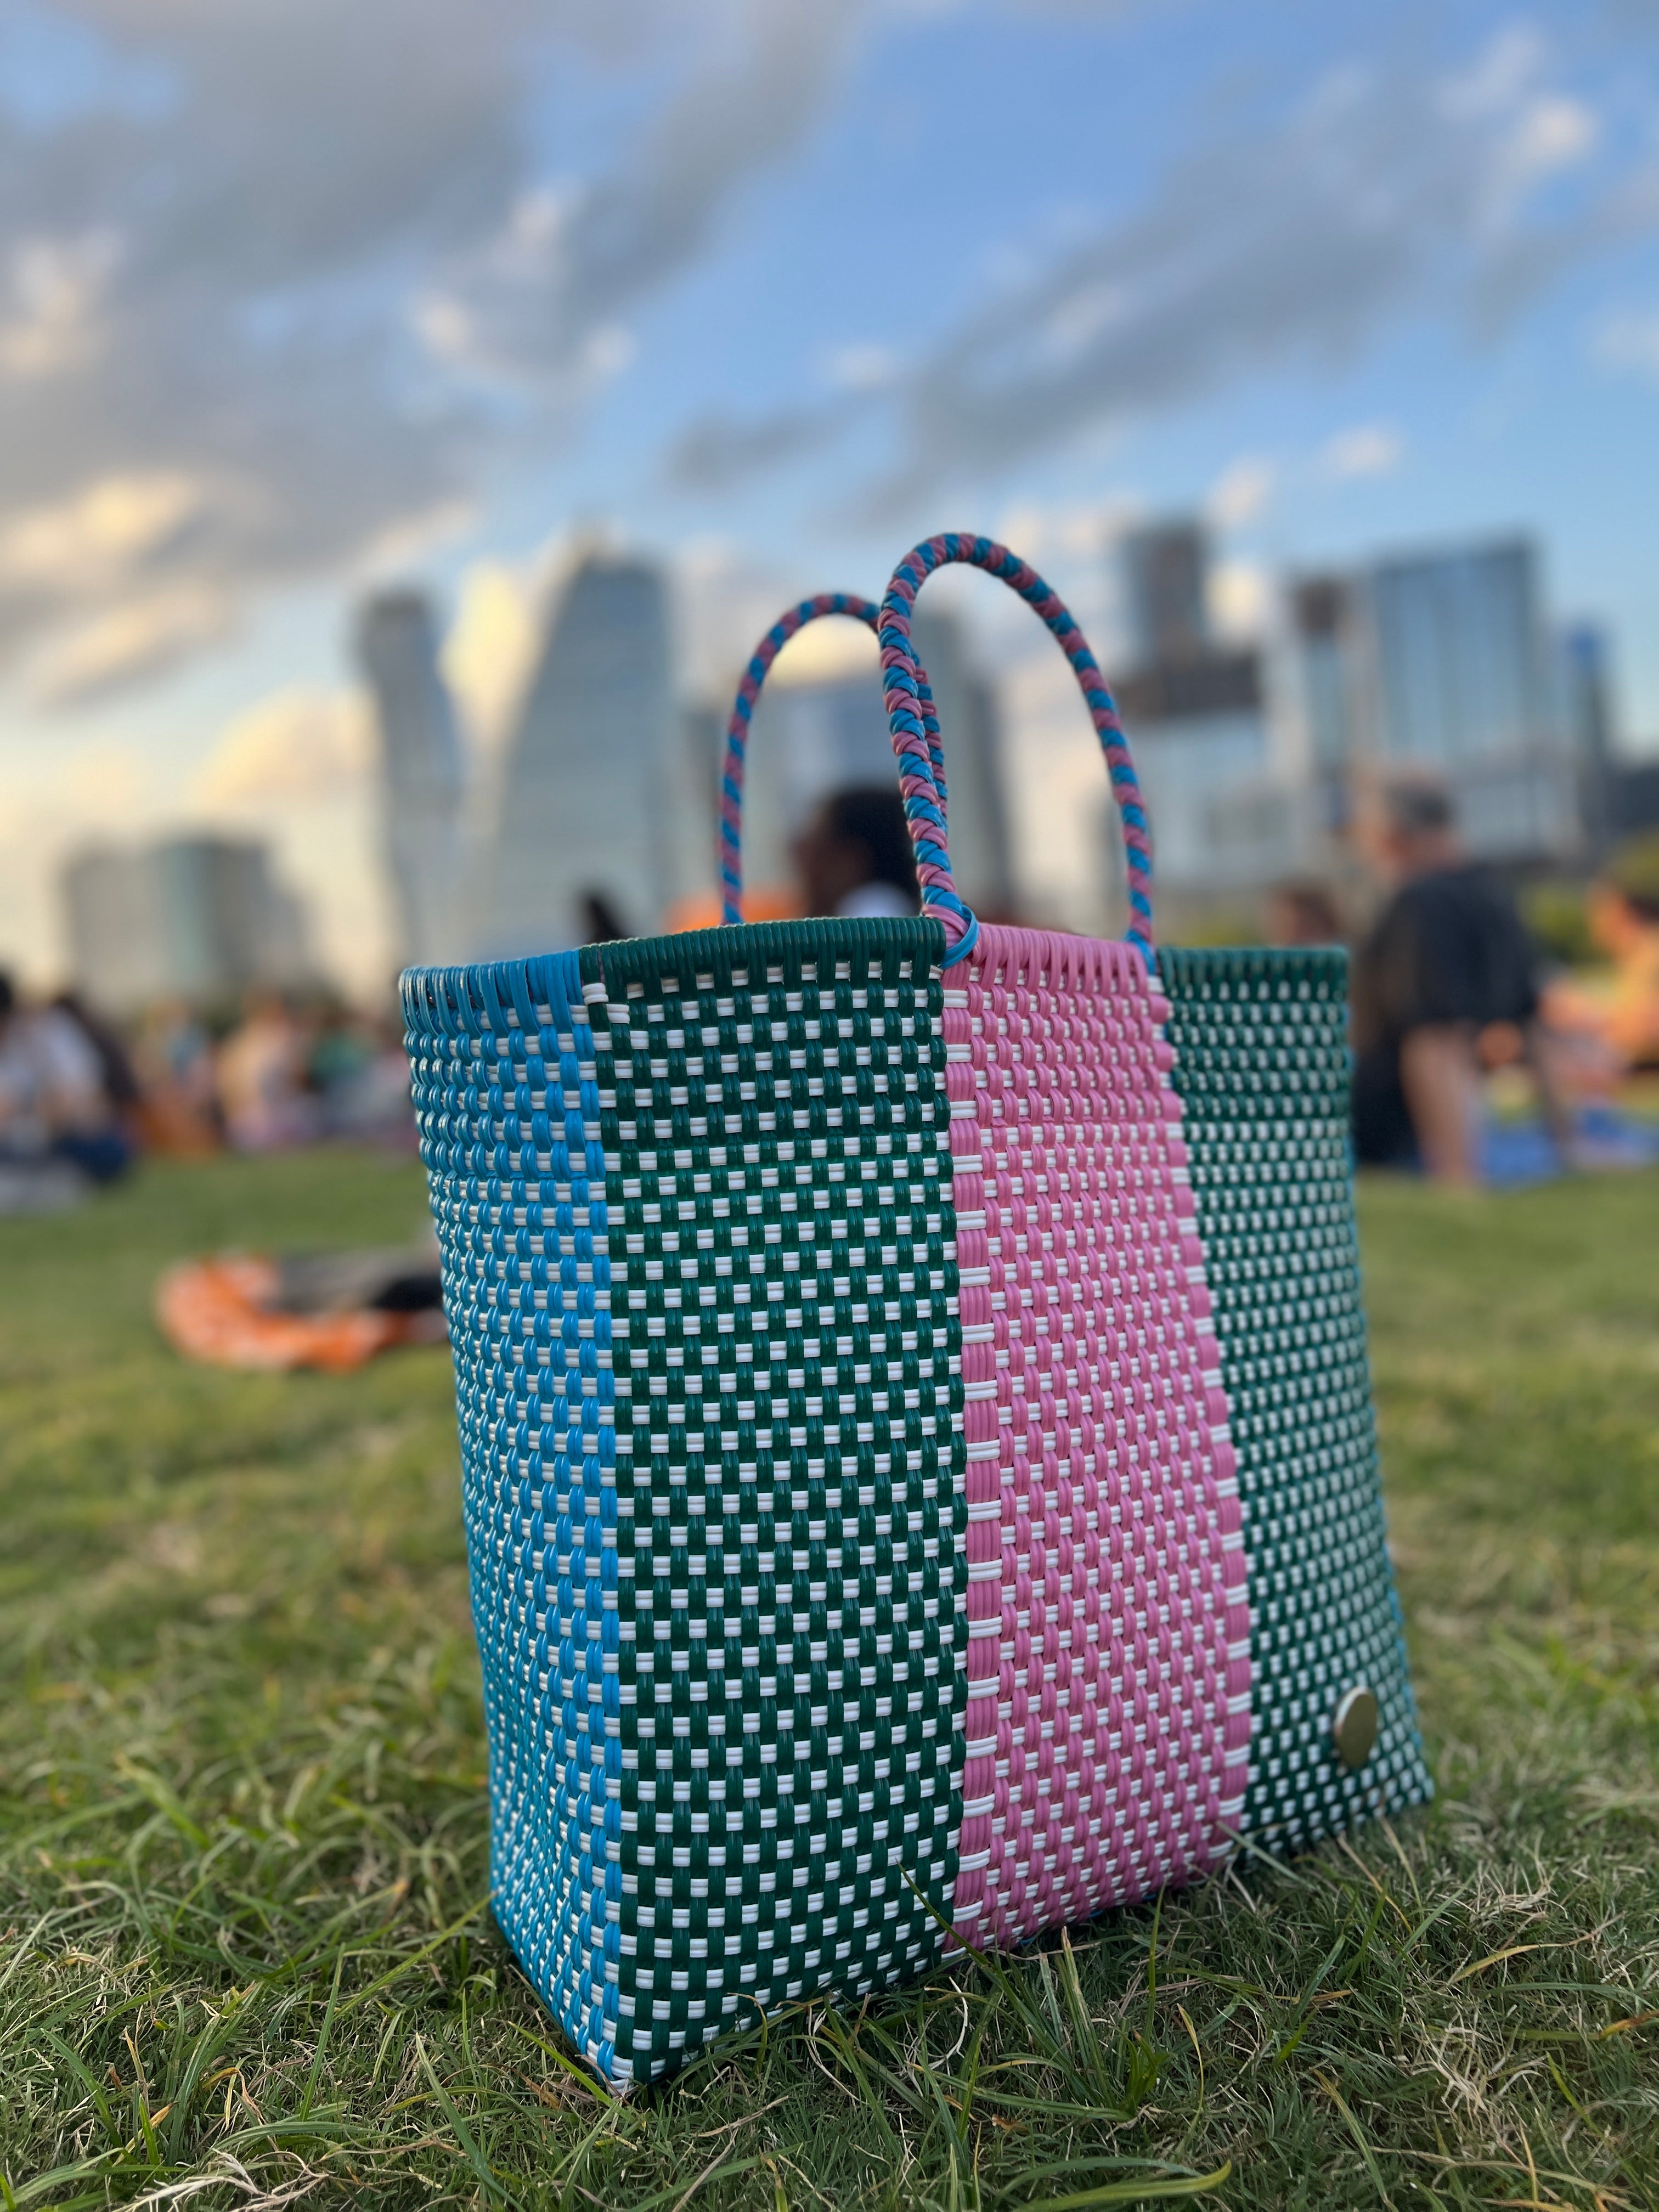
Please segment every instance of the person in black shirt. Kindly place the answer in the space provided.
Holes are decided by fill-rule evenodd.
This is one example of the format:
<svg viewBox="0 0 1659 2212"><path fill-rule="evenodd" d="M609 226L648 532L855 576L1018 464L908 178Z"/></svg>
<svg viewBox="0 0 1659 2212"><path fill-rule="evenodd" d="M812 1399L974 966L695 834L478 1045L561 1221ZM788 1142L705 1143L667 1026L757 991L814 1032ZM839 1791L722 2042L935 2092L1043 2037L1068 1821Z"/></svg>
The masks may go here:
<svg viewBox="0 0 1659 2212"><path fill-rule="evenodd" d="M1353 1125L1357 1156L1363 1164L1422 1167L1431 1177L1449 1183L1473 1185L1480 1181L1480 1038L1497 1024L1522 1037L1550 1125L1561 1142L1564 1130L1535 1031L1539 1004L1534 950L1508 889L1494 874L1467 859L1457 837L1449 796L1441 786L1417 777L1383 785L1362 826L1363 842L1393 894L1355 960L1352 981L1354 1042Z"/></svg>

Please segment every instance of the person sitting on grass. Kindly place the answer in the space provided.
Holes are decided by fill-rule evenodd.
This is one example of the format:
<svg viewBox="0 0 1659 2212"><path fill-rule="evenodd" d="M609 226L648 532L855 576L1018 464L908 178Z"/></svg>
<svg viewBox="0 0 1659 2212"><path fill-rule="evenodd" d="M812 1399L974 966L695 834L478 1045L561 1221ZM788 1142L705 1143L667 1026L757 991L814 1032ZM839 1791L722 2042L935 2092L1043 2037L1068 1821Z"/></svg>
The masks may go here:
<svg viewBox="0 0 1659 2212"><path fill-rule="evenodd" d="M60 1006L30 1008L21 1003L10 976L0 972L0 1161L12 1170L70 1170L96 1183L114 1181L130 1164L133 1150L107 1091L100 1058L82 1024Z"/></svg>
<svg viewBox="0 0 1659 2212"><path fill-rule="evenodd" d="M1535 953L1506 885L1468 857L1458 838L1449 793L1437 781L1419 775L1395 776L1378 787L1358 823L1362 849L1391 895L1356 958L1353 973L1353 1135L1361 1164L1419 1168L1436 1181L1469 1188L1480 1182L1481 1038L1501 1024L1518 1035L1558 1149L1566 1155L1571 1142L1539 1035Z"/></svg>
<svg viewBox="0 0 1659 2212"><path fill-rule="evenodd" d="M1634 840L1619 849L1590 890L1588 919L1596 942L1613 963L1614 981L1601 1026L1604 1037L1632 1073L1659 1071L1659 832Z"/></svg>

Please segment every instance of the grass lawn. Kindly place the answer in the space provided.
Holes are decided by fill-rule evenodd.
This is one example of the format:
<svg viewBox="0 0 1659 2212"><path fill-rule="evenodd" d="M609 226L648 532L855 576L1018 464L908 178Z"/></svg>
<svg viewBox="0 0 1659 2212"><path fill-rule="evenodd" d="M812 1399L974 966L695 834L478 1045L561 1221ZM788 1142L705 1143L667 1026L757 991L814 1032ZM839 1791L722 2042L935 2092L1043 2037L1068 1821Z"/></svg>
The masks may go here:
<svg viewBox="0 0 1659 2212"><path fill-rule="evenodd" d="M0 1226L0 2205L135 2203L686 2207L1088 2207L1197 2195L1226 2207L1659 2206L1659 1176L1587 1182L1479 1202L1380 1187L1363 1194L1364 1236L1394 1534L1440 1798L1431 1812L1281 1869L1260 1863L1000 1966L968 1966L850 2015L808 2008L718 2048L666 2091L613 2103L574 2068L489 1920L481 1705L467 1611L449 1364L442 1352L400 1354L351 1379L245 1377L182 1366L154 1335L147 1300L158 1267L192 1249L400 1238L423 1208L414 1168L325 1155L158 1170L76 1218Z"/></svg>

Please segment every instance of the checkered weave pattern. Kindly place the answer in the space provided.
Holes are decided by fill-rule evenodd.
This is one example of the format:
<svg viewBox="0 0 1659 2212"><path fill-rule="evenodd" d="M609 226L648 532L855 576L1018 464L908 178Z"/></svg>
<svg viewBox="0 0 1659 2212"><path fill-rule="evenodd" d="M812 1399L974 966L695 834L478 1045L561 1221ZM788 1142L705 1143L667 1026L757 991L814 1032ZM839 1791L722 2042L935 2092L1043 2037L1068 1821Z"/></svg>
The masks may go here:
<svg viewBox="0 0 1659 2212"><path fill-rule="evenodd" d="M575 2043L614 2079L653 2075L762 2007L830 1987L848 1996L898 1981L938 1958L957 1871L968 1607L961 1388L937 926L887 921L763 926L593 948L550 960L410 975L404 984L418 1116L441 1235L460 1408L469 1547L490 1738L495 1912L532 1978Z"/></svg>
<svg viewBox="0 0 1659 2212"><path fill-rule="evenodd" d="M1432 1793L1419 1735L1384 1528L1358 1262L1349 1150L1345 954L1339 951L1164 951L1158 955L1197 1209L1232 1421L1249 1571L1256 1719L1243 1830L1273 1850L1303 1848L1365 1817L1423 1802ZM1381 1718L1376 1748L1354 1772L1337 1758L1331 1728L1342 1694L1362 1685L1376 1693Z"/></svg>
<svg viewBox="0 0 1659 2212"><path fill-rule="evenodd" d="M1178 1115L1158 1023L1167 1009L1130 946L987 926L965 963L949 971L945 1000L966 1406L969 1590L964 1808L953 1925L963 1942L1005 1944L1198 1875L1224 1850L1243 1796L1249 1721L1249 1656L1239 1508Z"/></svg>
<svg viewBox="0 0 1659 2212"><path fill-rule="evenodd" d="M617 2033L621 1864L617 1493L610 1245L595 1060L574 954L491 969L410 971L402 981L413 1092L437 1231L455 1368L472 1607L483 1666L492 1805L492 1885L500 1923L556 2016L588 2055L607 2064Z"/></svg>

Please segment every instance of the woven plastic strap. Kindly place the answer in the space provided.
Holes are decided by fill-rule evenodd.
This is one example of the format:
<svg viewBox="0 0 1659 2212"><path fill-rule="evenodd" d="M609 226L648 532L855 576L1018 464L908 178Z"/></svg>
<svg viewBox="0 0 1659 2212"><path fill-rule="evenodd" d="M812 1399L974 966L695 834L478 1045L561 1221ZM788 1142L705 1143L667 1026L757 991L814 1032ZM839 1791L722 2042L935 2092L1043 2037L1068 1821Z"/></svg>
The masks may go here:
<svg viewBox="0 0 1659 2212"><path fill-rule="evenodd" d="M1134 947L989 923L943 987L963 1370L969 1578L963 1812L952 1923L962 1942L1006 1944L1192 1877L1221 1856L1244 1799L1250 1731L1249 1623L1237 1490L1203 1261L1163 1024L1169 1010Z"/></svg>
<svg viewBox="0 0 1659 2212"><path fill-rule="evenodd" d="M874 632L878 630L879 610L875 604L854 593L823 593L802 601L785 613L760 641L744 672L727 726L721 777L717 859L721 886L723 925L741 925L743 888L741 836L747 744L755 708L767 674L783 646L809 623L827 615L842 615L862 622ZM933 773L941 794L945 793L942 751L933 697L925 672L916 663L921 714L928 735Z"/></svg>
<svg viewBox="0 0 1659 2212"><path fill-rule="evenodd" d="M937 734L929 732L921 709L919 671L910 643L910 620L917 592L928 574L950 562L974 565L1005 581L1034 608L1066 652L1103 745L1124 833L1130 915L1127 938L1150 963L1152 940L1152 857L1148 823L1129 749L1101 670L1069 611L1044 580L1006 547L986 538L945 532L918 544L896 570L882 604L878 630L885 700L925 907L945 927L948 965L967 956L977 933L977 923L956 891L951 874L944 793L929 772Z"/></svg>

